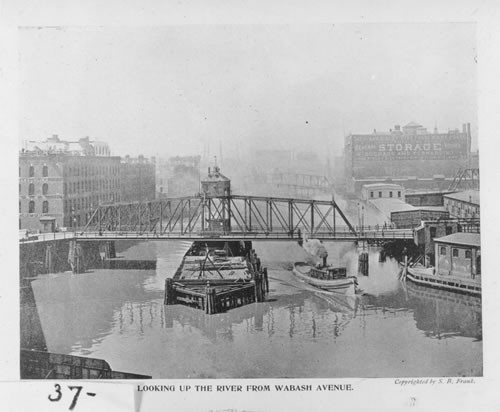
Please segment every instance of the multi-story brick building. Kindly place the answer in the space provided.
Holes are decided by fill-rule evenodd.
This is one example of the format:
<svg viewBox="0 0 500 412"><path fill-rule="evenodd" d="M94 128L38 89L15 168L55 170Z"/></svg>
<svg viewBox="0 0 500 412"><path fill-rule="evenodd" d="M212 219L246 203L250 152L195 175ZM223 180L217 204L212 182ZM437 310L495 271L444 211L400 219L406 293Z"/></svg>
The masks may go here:
<svg viewBox="0 0 500 412"><path fill-rule="evenodd" d="M479 190L469 190L460 192L446 194L443 196L445 209L449 212L451 216L459 218L474 219L479 219L480 215L480 199Z"/></svg>
<svg viewBox="0 0 500 412"><path fill-rule="evenodd" d="M192 196L199 193L200 189L200 164L201 160L200 156L176 156L166 159L162 158L158 158L156 164L156 190L158 198L173 197Z"/></svg>
<svg viewBox="0 0 500 412"><path fill-rule="evenodd" d="M155 162L147 159L141 155L135 159L127 156L120 162L121 192L121 201L128 202L139 201L154 200L156 196L156 189Z"/></svg>
<svg viewBox="0 0 500 412"><path fill-rule="evenodd" d="M348 191L353 192L358 192L363 184L382 182L388 182L400 184L407 189L425 190L443 190L448 187L459 168L467 168L471 161L471 131L470 124L463 124L462 130L456 129L441 134L436 128L432 133L417 123L412 122L401 128L398 124L387 132L381 132L374 130L372 134L352 134L346 137L344 150L346 182Z"/></svg>
<svg viewBox="0 0 500 412"><path fill-rule="evenodd" d="M46 142L35 144L26 145L19 156L19 228L35 231L53 231L64 227L71 228L84 226L97 206L105 202L115 202L120 200L120 158L110 156L105 144L99 142L96 146L103 155L96 155L96 150L88 138L75 142L64 142L54 136Z"/></svg>

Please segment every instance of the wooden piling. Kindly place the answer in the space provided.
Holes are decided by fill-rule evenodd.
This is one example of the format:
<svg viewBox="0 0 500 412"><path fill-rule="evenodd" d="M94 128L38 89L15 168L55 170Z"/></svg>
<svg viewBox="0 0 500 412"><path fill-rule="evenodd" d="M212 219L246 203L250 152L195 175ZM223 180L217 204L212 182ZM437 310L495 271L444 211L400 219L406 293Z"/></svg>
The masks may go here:
<svg viewBox="0 0 500 412"><path fill-rule="evenodd" d="M205 310L207 314L212 314L216 313L216 303L215 299L216 295L215 294L215 288L208 286L205 289L206 299L205 297L206 302L205 306Z"/></svg>
<svg viewBox="0 0 500 412"><path fill-rule="evenodd" d="M175 304L175 292L173 284L173 279L171 278L166 278L165 281L165 291L164 304L166 305L170 305Z"/></svg>
<svg viewBox="0 0 500 412"><path fill-rule="evenodd" d="M361 252L359 256L359 258L358 263L359 261L358 269L359 273L364 274L362 275L368 276L369 269L368 258L368 252Z"/></svg>
<svg viewBox="0 0 500 412"><path fill-rule="evenodd" d="M268 272L267 268L264 268L263 271L264 281L265 285L265 289L266 293L269 293L269 287L268 276Z"/></svg>
<svg viewBox="0 0 500 412"><path fill-rule="evenodd" d="M262 285L262 274L258 272L257 272L255 276L255 298L257 302L262 302L263 300L263 295L262 290L263 292Z"/></svg>

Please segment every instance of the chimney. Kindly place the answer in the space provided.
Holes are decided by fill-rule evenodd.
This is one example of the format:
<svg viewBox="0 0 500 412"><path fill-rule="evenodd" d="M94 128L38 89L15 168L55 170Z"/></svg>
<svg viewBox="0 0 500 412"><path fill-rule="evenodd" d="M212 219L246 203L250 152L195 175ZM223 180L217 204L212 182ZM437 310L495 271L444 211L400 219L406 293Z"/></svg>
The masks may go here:
<svg viewBox="0 0 500 412"><path fill-rule="evenodd" d="M467 123L467 133L470 138L471 136L471 132L470 123Z"/></svg>

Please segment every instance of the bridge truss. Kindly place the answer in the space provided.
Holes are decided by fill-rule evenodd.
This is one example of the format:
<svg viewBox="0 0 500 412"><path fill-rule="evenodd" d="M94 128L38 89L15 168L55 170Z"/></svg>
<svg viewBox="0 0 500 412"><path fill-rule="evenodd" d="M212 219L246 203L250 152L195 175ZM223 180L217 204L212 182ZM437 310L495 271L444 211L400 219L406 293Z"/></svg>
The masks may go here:
<svg viewBox="0 0 500 412"><path fill-rule="evenodd" d="M133 232L137 234L153 234L157 236L173 235L192 238L221 234L225 235L263 237L295 237L304 234L310 237L333 238L342 234L356 239L357 233L334 199L330 201L251 196L231 195L220 197L189 197L166 199L137 203L122 203L98 206L81 233L95 232L110 234L110 232Z"/></svg>
<svg viewBox="0 0 500 412"><path fill-rule="evenodd" d="M479 190L480 186L479 177L479 169L470 168L468 169L459 169L448 189L449 191L466 190Z"/></svg>

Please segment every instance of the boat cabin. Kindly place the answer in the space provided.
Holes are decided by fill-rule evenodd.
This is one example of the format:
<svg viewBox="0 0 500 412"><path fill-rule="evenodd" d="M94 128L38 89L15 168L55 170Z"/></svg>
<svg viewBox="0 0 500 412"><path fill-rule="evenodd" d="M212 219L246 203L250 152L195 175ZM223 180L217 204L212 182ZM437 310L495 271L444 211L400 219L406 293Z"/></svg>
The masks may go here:
<svg viewBox="0 0 500 412"><path fill-rule="evenodd" d="M332 280L346 278L347 274L347 269L344 267L328 267L320 269L316 268L312 268L310 273L311 277L318 279L325 280Z"/></svg>
<svg viewBox="0 0 500 412"><path fill-rule="evenodd" d="M443 237L434 239L435 244L436 266L436 273L445 276L451 276L472 279L477 279L481 272L480 233L455 233Z"/></svg>

